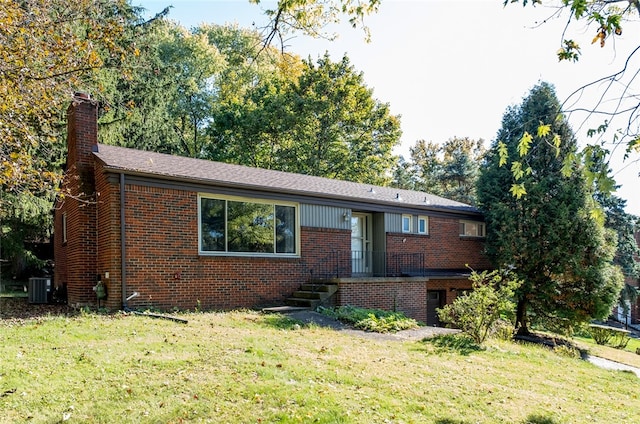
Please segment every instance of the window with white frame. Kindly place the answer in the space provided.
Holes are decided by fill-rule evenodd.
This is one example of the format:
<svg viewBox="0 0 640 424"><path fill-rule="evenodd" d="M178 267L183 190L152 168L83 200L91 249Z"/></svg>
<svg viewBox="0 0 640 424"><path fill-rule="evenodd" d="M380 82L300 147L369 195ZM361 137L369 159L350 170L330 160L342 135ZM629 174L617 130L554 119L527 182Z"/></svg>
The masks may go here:
<svg viewBox="0 0 640 424"><path fill-rule="evenodd" d="M412 215L408 215L404 214L406 215L402 215L402 232L405 233L410 233L412 230Z"/></svg>
<svg viewBox="0 0 640 424"><path fill-rule="evenodd" d="M240 254L263 255L297 255L299 227L298 218L298 205L291 203L223 196L199 195L199 249L202 254Z"/></svg>
<svg viewBox="0 0 640 424"><path fill-rule="evenodd" d="M428 224L428 218L429 217L420 215L419 217L418 215L418 226L417 230L418 234L427 234L429 233Z"/></svg>
<svg viewBox="0 0 640 424"><path fill-rule="evenodd" d="M485 224L481 222L473 221L460 221L460 236L475 237L485 237Z"/></svg>

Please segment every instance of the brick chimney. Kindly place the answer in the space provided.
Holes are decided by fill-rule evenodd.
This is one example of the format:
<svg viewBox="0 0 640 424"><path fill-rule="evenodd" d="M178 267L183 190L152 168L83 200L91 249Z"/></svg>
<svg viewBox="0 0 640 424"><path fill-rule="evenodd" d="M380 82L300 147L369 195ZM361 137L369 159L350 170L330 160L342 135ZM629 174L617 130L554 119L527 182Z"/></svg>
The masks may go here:
<svg viewBox="0 0 640 424"><path fill-rule="evenodd" d="M67 111L68 128L67 135L68 152L67 163L67 169L71 169L74 165L82 175L93 167L92 152L97 150L97 126L98 112L97 102L92 101L87 93L75 93L73 100Z"/></svg>
<svg viewBox="0 0 640 424"><path fill-rule="evenodd" d="M69 304L77 305L96 304L96 296L93 290L96 280L97 266L96 262L97 254L97 196L95 184L94 160L92 152L97 151L97 132L98 104L86 94L76 93L67 111L67 171L61 188L62 194L55 208L54 246L55 272L54 279L56 287L66 286Z"/></svg>

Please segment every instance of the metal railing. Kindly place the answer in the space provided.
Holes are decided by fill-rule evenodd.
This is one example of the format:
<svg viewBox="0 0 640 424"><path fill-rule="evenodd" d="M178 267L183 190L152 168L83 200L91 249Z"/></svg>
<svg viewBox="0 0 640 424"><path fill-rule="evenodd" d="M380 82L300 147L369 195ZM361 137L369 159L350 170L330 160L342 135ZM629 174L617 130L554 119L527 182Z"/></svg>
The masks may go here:
<svg viewBox="0 0 640 424"><path fill-rule="evenodd" d="M331 252L317 263L311 271L311 276L315 278L336 278L363 277L367 276L380 277L424 276L426 272L424 253L404 253L380 251L369 251L337 250Z"/></svg>

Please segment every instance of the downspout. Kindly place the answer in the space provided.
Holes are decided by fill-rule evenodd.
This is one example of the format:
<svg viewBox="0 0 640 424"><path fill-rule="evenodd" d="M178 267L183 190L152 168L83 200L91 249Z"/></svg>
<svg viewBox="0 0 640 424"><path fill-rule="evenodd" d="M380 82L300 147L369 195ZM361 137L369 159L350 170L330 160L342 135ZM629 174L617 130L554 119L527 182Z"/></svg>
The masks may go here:
<svg viewBox="0 0 640 424"><path fill-rule="evenodd" d="M128 310L126 291L126 260L125 225L125 177L124 173L120 173L120 218L121 224L120 228L121 244L120 248L121 250L121 283L122 305L123 310Z"/></svg>

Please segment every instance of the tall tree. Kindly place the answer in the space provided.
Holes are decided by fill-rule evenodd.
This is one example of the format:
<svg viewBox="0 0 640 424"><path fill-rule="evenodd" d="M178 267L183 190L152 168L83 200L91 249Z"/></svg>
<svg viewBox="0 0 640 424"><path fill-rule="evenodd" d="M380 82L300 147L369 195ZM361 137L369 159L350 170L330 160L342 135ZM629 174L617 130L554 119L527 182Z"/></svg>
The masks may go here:
<svg viewBox="0 0 640 424"><path fill-rule="evenodd" d="M374 98L372 90L365 85L363 74L355 70L346 55L338 62L332 62L326 52L318 61L316 67L310 60L306 61L304 70L292 93L292 111L299 120L292 133L294 143L289 151L291 162L296 158L292 171L354 181L368 182L374 184L387 184L388 174L396 160L391 151L398 144L401 133L399 117L391 115L389 105Z"/></svg>
<svg viewBox="0 0 640 424"><path fill-rule="evenodd" d="M14 275L19 275L25 266L36 263L37 258L27 242L44 241L51 230L51 207L62 173L65 128L64 111L75 90L100 91L95 78L98 70L107 68L118 69L121 74L127 74L125 62L139 53L135 38L151 25L141 20L139 8L133 7L125 0L80 0L72 3L60 0L19 1L3 0L0 4L0 140L0 242L3 258L12 262Z"/></svg>
<svg viewBox="0 0 640 424"><path fill-rule="evenodd" d="M394 180L393 184L399 187L400 181L396 178L401 177L412 184L412 189L424 191L468 204L474 205L476 201L475 197L476 185L481 161L485 151L483 139L477 140L466 138L454 137L441 144L420 140L410 149L411 159L409 163L398 163L394 172Z"/></svg>
<svg viewBox="0 0 640 424"><path fill-rule="evenodd" d="M624 310L626 315L631 304L635 303L638 296L637 283L640 278L640 264L637 260L640 256L640 248L635 237L636 233L640 230L640 218L625 212L626 200L620 198L607 191L601 191L597 184L593 184L594 197L603 210L605 226L615 232L617 236L617 242L614 263L619 266L625 277L625 282L620 294L618 303ZM607 174L611 172L606 162L607 151L599 147L592 146L585 149L585 166L592 168L593 174Z"/></svg>
<svg viewBox="0 0 640 424"><path fill-rule="evenodd" d="M440 176L442 172L441 155L441 146L436 143L423 140L418 140L414 146L410 148L410 157L414 174L416 183L414 189L431 193L437 195L441 195L443 190L440 184Z"/></svg>
<svg viewBox="0 0 640 424"><path fill-rule="evenodd" d="M206 132L217 97L216 79L225 65L224 59L215 46L210 44L206 34L191 32L172 22L163 21L137 41L140 52L138 57L131 60L131 72L125 76L113 69L104 70L101 75L105 88L102 95L105 102L109 107L101 119L101 141L111 144L201 158L208 143Z"/></svg>
<svg viewBox="0 0 640 424"><path fill-rule="evenodd" d="M485 151L482 139L478 140L474 140L467 138L453 138L442 144L443 155L441 175L439 176L440 182L443 187L443 195L448 198L472 205L476 204L476 184L479 174L479 169L481 161Z"/></svg>
<svg viewBox="0 0 640 424"><path fill-rule="evenodd" d="M217 135L213 138L224 137L224 142L215 142L215 146L223 147L224 151L211 152L213 157L244 164L312 175L378 184L385 184L395 161L392 150L399 140L400 135L399 118L390 114L389 105L374 98L372 91L364 83L362 73L357 73L346 56L339 62L332 62L327 54L315 64L310 60L304 61L298 77L283 74L278 78L264 79L245 95L245 101L237 103L231 113L227 112L223 119L218 119L215 128Z"/></svg>
<svg viewBox="0 0 640 424"><path fill-rule="evenodd" d="M129 54L134 55L135 47L131 42L129 29L140 22L136 8L131 7L126 0L78 0L71 5L68 1L56 0L22 1L4 0L0 3L0 134L2 141L0 149L0 184L6 193L53 191L59 175L50 166L48 152L58 140L60 111L76 89L87 86L87 77L96 69L106 66L118 66Z"/></svg>
<svg viewBox="0 0 640 424"><path fill-rule="evenodd" d="M535 86L519 106L509 108L504 115L501 128L487 155L478 183L478 204L485 213L487 225L486 250L495 267L512 269L523 283L517 291L517 324L519 333L528 334L530 322L542 322L566 327L595 318L606 317L615 303L624 278L618 267L613 265L616 239L612 231L606 230L600 221L592 218L591 211L596 207L581 167L575 164L570 173L566 168L567 164L564 158L576 152L576 141L566 121L556 118L559 104L553 87L545 82ZM523 144L527 144L527 134L536 134L541 140L522 158ZM514 187L526 184L526 194L518 199L514 194ZM538 132L540 122L554 122L547 132ZM553 134L559 134L564 141L559 145L553 141ZM514 165L510 169L504 165L507 160Z"/></svg>

